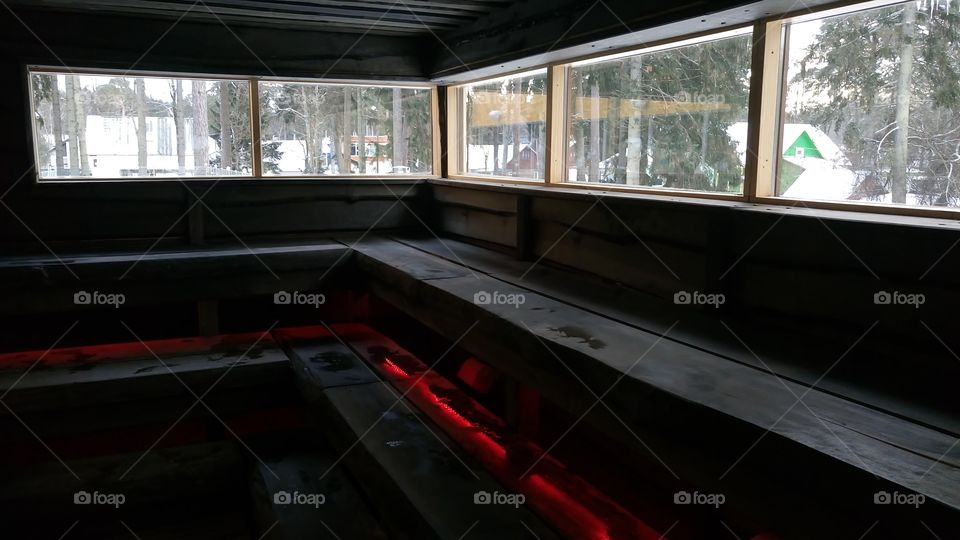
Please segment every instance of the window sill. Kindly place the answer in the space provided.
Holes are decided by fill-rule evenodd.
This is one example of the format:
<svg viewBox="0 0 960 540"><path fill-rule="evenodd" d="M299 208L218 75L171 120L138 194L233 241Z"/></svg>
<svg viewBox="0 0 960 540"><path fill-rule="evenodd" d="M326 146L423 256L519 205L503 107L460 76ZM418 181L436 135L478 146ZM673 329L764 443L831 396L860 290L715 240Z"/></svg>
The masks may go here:
<svg viewBox="0 0 960 540"><path fill-rule="evenodd" d="M175 185L179 183L223 183L233 185L263 185L267 183L318 184L400 184L421 183L427 180L440 178L434 175L412 175L392 175L368 176L265 176L257 177L249 176L227 177L131 177L109 178L87 178L39 179L35 181L35 185L46 186L88 184L132 184Z"/></svg>

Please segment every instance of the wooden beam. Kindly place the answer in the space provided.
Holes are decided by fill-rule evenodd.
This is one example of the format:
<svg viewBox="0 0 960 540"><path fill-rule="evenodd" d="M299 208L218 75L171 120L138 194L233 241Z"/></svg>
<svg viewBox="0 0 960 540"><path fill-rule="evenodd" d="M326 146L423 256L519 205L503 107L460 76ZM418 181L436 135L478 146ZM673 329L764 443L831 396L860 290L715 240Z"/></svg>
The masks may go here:
<svg viewBox="0 0 960 540"><path fill-rule="evenodd" d="M780 140L782 106L784 97L781 93L781 83L783 75L782 59L782 21L776 20L768 22L758 22L755 28L752 70L760 70L751 76L750 117L748 124L747 173L744 189L747 196L755 198L775 195L775 185L780 152L777 147Z"/></svg>
<svg viewBox="0 0 960 540"><path fill-rule="evenodd" d="M545 162L545 183L556 184L563 182L566 176L567 130L566 126L568 93L566 81L567 71L566 66L562 65L549 66L547 85L548 89L546 106L547 110L546 123L546 134L547 140Z"/></svg>

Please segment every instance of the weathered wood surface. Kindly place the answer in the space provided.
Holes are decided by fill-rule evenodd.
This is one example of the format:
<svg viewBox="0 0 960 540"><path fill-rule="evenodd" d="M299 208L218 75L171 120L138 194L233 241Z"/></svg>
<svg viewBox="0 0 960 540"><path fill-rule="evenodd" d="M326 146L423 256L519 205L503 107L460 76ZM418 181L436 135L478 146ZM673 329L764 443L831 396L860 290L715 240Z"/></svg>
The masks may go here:
<svg viewBox="0 0 960 540"><path fill-rule="evenodd" d="M510 215L497 214L486 211L454 206L444 206L439 209L440 221L443 229L453 234L475 237L481 240L507 246L516 246L515 231L517 227L517 217Z"/></svg>
<svg viewBox="0 0 960 540"><path fill-rule="evenodd" d="M524 508L496 505L474 505L474 494L480 491L503 491L488 473L470 459L456 454L456 445L446 436L429 426L430 421L406 403L402 397L385 382L359 382L343 385L343 376L304 361L303 354L293 354L291 358L300 391L316 410L316 420L344 458L341 466L349 466L368 495L384 513L385 524L392 534L400 538L458 538L468 532L471 538L529 538L530 533L523 522L533 524L537 519ZM337 341L332 349L346 348ZM363 361L356 357L357 362L369 371ZM360 367L353 363L348 370Z"/></svg>
<svg viewBox="0 0 960 540"><path fill-rule="evenodd" d="M751 8L743 9L748 2L732 0L721 0L713 2L689 1L658 5L626 0L610 0L604 3L605 8L598 11L594 4L565 0L545 4L537 2L519 2L442 36L448 47L437 46L438 53L429 67L434 77L438 78L475 69L490 68L484 75L534 68L561 59L566 55L589 55L599 53L603 48L635 46L705 31L718 30L754 20L762 14L786 12L796 8L789 3L772 0L751 4ZM808 7L829 3L829 0L809 0ZM610 40L593 47L590 43L598 40ZM572 53L563 49L576 47Z"/></svg>
<svg viewBox="0 0 960 540"><path fill-rule="evenodd" d="M271 76L426 80L419 57L422 49L418 39L398 36L358 35L285 26L282 39L277 39L277 29L263 24L263 18L255 24L229 24L209 16L203 21L95 13L70 13L20 6L16 14L26 27L20 25L17 19L7 15L0 22L4 25L3 39L19 58L28 58L33 62L55 65L147 70Z"/></svg>
<svg viewBox="0 0 960 540"><path fill-rule="evenodd" d="M327 540L354 539L387 540L386 536L352 479L342 468L334 467L335 459L326 448L310 446L276 457L264 457L264 463L255 465L250 486L255 506L260 539L277 540ZM297 493L312 498L318 505L294 503L293 498Z"/></svg>
<svg viewBox="0 0 960 540"><path fill-rule="evenodd" d="M82 279L119 281L123 279L186 279L214 275L226 275L244 272L278 272L302 269L324 269L343 255L343 247L335 243L328 242L309 245L297 245L197 248L116 254L84 254L55 256L24 256L3 258L0 262L0 277L5 288L28 285L51 285L64 281L78 283L64 266Z"/></svg>
<svg viewBox="0 0 960 540"><path fill-rule="evenodd" d="M792 381L782 381L764 372L608 319L486 276L428 280L405 276L384 263L378 269L373 251L368 266L374 291L451 339L459 337L464 324L479 320L477 327L464 338L460 345L511 374L541 389L545 395L579 414L594 400L582 385L557 366L557 356L598 395L611 389L604 399L624 422L642 432L671 433L670 445L708 445L714 455L730 465L760 436L768 439L749 461L752 466L779 469L775 454L800 460L789 473L778 469L777 475L789 478L798 474L811 484L835 491L824 498L847 506L852 498L863 502L859 509L870 511L869 494L879 486L919 491L942 505L927 505L932 517L943 518L944 508L960 509L960 496L953 487L960 479L953 438ZM480 289L527 295L524 305L475 305L472 298ZM724 474L723 465L712 473L718 477ZM414 297L403 293L411 290L418 292ZM886 440L909 444L901 447Z"/></svg>
<svg viewBox="0 0 960 540"><path fill-rule="evenodd" d="M212 299L246 297L261 294L273 294L281 290L312 290L320 286L319 276L332 278L350 263L350 253L344 246L333 242L290 243L270 246L249 245L165 250L109 255L77 255L58 258L50 256L11 257L0 261L0 288L6 299L0 306L0 315L103 309L103 305L76 305L73 295L81 291L125 295L123 307L145 306Z"/></svg>
<svg viewBox="0 0 960 540"><path fill-rule="evenodd" d="M253 540L243 515L237 508L246 502L236 494L242 493L244 465L242 456L237 446L228 443L216 442L169 448L159 447L144 455L143 451L87 459L67 460L69 467L80 477L78 481L61 463L53 462L16 471L1 468L0 499L4 507L4 535L11 538L91 538L112 539L131 538L131 529L140 538L175 538L190 539L213 538ZM122 494L125 498L121 507L74 504L74 494L81 492L106 494Z"/></svg>
<svg viewBox="0 0 960 540"><path fill-rule="evenodd" d="M349 347L323 327L281 328L273 331L273 335L293 361L294 369L298 370L297 377L311 383L302 386L303 391L310 392L306 397L310 400L321 398L321 394L313 392L335 387L377 382L381 380Z"/></svg>
<svg viewBox="0 0 960 540"><path fill-rule="evenodd" d="M4 403L20 414L128 402L151 398L159 398L194 393L202 397L210 388L227 389L248 386L278 384L290 380L288 359L268 334L252 333L212 338L190 338L157 342L120 344L107 346L5 354L0 356L0 389L4 394ZM0 409L0 417L8 415L8 411Z"/></svg>
<svg viewBox="0 0 960 540"><path fill-rule="evenodd" d="M337 325L331 327L350 347L422 412L434 422L510 490L523 493L527 496L526 505L545 518L563 538L589 538L600 529L605 529L609 538L638 539L662 539L661 533L654 529L646 516L641 517L624 508L616 498L600 491L584 477L571 470L529 439L509 428L505 420L497 416L456 385L388 337L364 325ZM554 537L553 531L533 531L540 538ZM658 531L665 531L671 524L666 521ZM542 524L526 522L532 530ZM548 478L550 488L541 482ZM654 506L650 500L643 506ZM395 376L399 370L404 376ZM578 507L582 512L570 510Z"/></svg>
<svg viewBox="0 0 960 540"><path fill-rule="evenodd" d="M820 389L954 435L960 434L960 419L949 413L941 399L927 401L917 390L927 392L945 382L943 375L915 374L908 386L902 380L893 385L889 384L903 366L878 364L876 352L853 350L824 377L820 377L846 350L851 344L836 337L798 341L795 333L772 325L746 323L740 318L711 309L697 309L682 305L588 275L578 274L541 264L515 261L495 252L451 239L398 237L397 241L451 262L461 261L475 272L486 274L506 282L637 328L659 334L669 330L668 338L765 371L769 370L783 378L808 385L815 385ZM934 359L904 350L901 354L912 359L914 367L923 360L929 368L934 364ZM864 331L870 325L868 321L862 325Z"/></svg>

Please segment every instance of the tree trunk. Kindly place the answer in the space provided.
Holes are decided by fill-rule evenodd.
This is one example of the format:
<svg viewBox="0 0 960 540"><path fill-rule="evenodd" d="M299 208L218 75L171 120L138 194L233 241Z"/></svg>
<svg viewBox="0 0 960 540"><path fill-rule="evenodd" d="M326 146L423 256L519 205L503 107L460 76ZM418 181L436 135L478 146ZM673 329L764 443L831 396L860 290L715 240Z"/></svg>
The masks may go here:
<svg viewBox="0 0 960 540"><path fill-rule="evenodd" d="M67 137L69 165L69 174L72 176L79 176L80 172L80 167L76 102L76 77L72 75L65 75L65 82L67 133Z"/></svg>
<svg viewBox="0 0 960 540"><path fill-rule="evenodd" d="M627 149L627 163L626 184L631 185L641 185L641 170L642 146L642 121L641 110L643 103L641 99L633 99L633 110L629 119ZM642 76L643 70L642 59L635 58L630 61L630 77L633 87L637 89L636 94L640 97L642 90Z"/></svg>
<svg viewBox="0 0 960 540"><path fill-rule="evenodd" d="M207 174L209 156L208 137L209 139L207 105L206 82L194 80L192 84L193 109L193 144L195 176L203 176Z"/></svg>
<svg viewBox="0 0 960 540"><path fill-rule="evenodd" d="M234 170L234 159L233 136L231 122L231 97L230 88L231 82L222 80L219 84L220 115L221 147L221 168L229 170Z"/></svg>
<svg viewBox="0 0 960 540"><path fill-rule="evenodd" d="M186 153L185 145L186 135L184 131L184 106L183 99L182 81L178 79L174 81L173 96L173 112L176 136L176 148L178 164L178 175L185 176L185 165Z"/></svg>
<svg viewBox="0 0 960 540"><path fill-rule="evenodd" d="M342 141L345 137L344 132L343 119L334 113L331 117L332 121L333 137L331 144L331 150L333 154L333 162L335 162L338 170L338 174L343 174L343 168L345 161L342 151L343 149Z"/></svg>
<svg viewBox="0 0 960 540"><path fill-rule="evenodd" d="M406 165L406 159L403 134L404 132L403 128L404 124L402 110L402 89L398 88L394 88L392 92L392 145L393 149L392 164L396 173L398 167Z"/></svg>
<svg viewBox="0 0 960 540"><path fill-rule="evenodd" d="M76 100L77 130L77 135L78 151L80 162L82 176L90 176L91 172L87 148L86 135L86 110L83 103L82 87L80 87L79 78L77 78L75 96Z"/></svg>
<svg viewBox="0 0 960 540"><path fill-rule="evenodd" d="M307 174L315 174L318 172L316 166L316 147L315 140L317 136L315 122L315 117L313 109L314 95L312 91L308 92L306 85L300 87L303 106L304 122L304 172Z"/></svg>
<svg viewBox="0 0 960 540"><path fill-rule="evenodd" d="M343 161L342 159L340 174L344 175L351 174L352 170L352 140L353 134L351 104L352 100L351 92L349 88L343 86L343 136L341 140Z"/></svg>
<svg viewBox="0 0 960 540"><path fill-rule="evenodd" d="M911 81L913 73L914 55L914 40L916 32L916 2L904 3L902 27L902 41L900 55L899 79L897 84L896 99L896 125L894 157L894 162L891 178L891 185L892 203L906 204L909 151L908 145L911 92Z"/></svg>
<svg viewBox="0 0 960 540"><path fill-rule="evenodd" d="M74 85L75 91L73 95L75 100L74 107L74 111L77 116L77 153L80 157L80 176L90 176L90 158L87 154L87 110L83 105L83 90L80 86L80 78L74 75Z"/></svg>
<svg viewBox="0 0 960 540"><path fill-rule="evenodd" d="M646 184L651 184L651 178L653 175L653 166L656 162L655 155L657 148L657 143L654 137L656 126L656 117L652 116L647 121L648 125L647 136L644 142L642 155L643 163L642 161L643 171L647 177Z"/></svg>
<svg viewBox="0 0 960 540"><path fill-rule="evenodd" d="M512 119L511 123L513 127L512 131L513 147L514 176L519 176L521 164L521 131L520 120L522 115L521 110L522 88L519 81L515 79L513 85L514 90L512 98L512 103L514 111L511 115Z"/></svg>
<svg viewBox="0 0 960 540"><path fill-rule="evenodd" d="M367 163L365 143L366 135L366 126L363 117L362 97L363 88L356 88L356 94L357 124L356 129L358 136L357 150L358 154L358 171L361 175L366 173L366 167Z"/></svg>
<svg viewBox="0 0 960 540"><path fill-rule="evenodd" d="M147 134L146 111L145 83L142 77L134 79L137 113L137 130L138 160L139 176L147 176Z"/></svg>
<svg viewBox="0 0 960 540"><path fill-rule="evenodd" d="M67 176L67 171L64 165L65 157L65 150L62 115L60 104L61 97L59 90L59 76L52 76L51 97L54 137L55 145L54 150L56 163L55 168L57 176Z"/></svg>
<svg viewBox="0 0 960 540"><path fill-rule="evenodd" d="M610 162L608 166L613 168L612 175L608 173L616 184L620 182L623 155L619 153L620 141L621 134L620 127L620 107L621 101L619 97L619 91L613 90L608 98L607 121L607 128L605 133L607 141L604 147L605 154L609 156ZM614 84L614 89L619 82L623 78L618 78Z"/></svg>
<svg viewBox="0 0 960 540"><path fill-rule="evenodd" d="M616 161L617 165L616 170L616 182L621 184L626 183L626 158L628 139L628 128L629 118L625 123L623 116L624 95L623 88L628 84L629 78L629 64L626 62L621 62L617 80L618 82L617 86L618 90L615 97L616 117L615 132L616 130L616 145L615 152L618 156Z"/></svg>
<svg viewBox="0 0 960 540"><path fill-rule="evenodd" d="M598 81L594 81L591 85L590 116L590 135L589 156L588 160L589 164L589 182L599 182L600 161L603 159L600 149L601 140L600 133L600 102L599 85Z"/></svg>

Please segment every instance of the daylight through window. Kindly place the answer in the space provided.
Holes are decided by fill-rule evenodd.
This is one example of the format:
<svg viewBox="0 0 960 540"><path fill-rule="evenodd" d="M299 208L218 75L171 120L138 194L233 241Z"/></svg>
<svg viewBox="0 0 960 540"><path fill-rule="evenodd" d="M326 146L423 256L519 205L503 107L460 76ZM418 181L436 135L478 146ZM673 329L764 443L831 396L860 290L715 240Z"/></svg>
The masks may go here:
<svg viewBox="0 0 960 540"><path fill-rule="evenodd" d="M209 80L176 78L36 72L31 74L35 143L38 170L40 178L94 178L208 176L248 176L252 173L249 104L249 83L244 80Z"/></svg>
<svg viewBox="0 0 960 540"><path fill-rule="evenodd" d="M925 0L811 20L800 20L784 25L786 74L785 102L775 194L788 198L948 207L960 206L960 13L957 2Z"/></svg>
<svg viewBox="0 0 960 540"><path fill-rule="evenodd" d="M262 168L264 175L342 175L433 174L432 93L430 88L416 88L328 85L308 83L262 82L259 86Z"/></svg>
<svg viewBox="0 0 960 540"><path fill-rule="evenodd" d="M743 185L751 43L751 34L741 31L731 36L714 37L707 41L657 50L648 50L610 59L573 64L567 70L568 99L566 116L567 160L567 181L611 184L700 191L742 193Z"/></svg>
<svg viewBox="0 0 960 540"><path fill-rule="evenodd" d="M546 147L546 69L535 72L467 85L461 88L466 120L464 127L465 142L462 163L463 172L470 175L495 176L534 180L544 178Z"/></svg>

